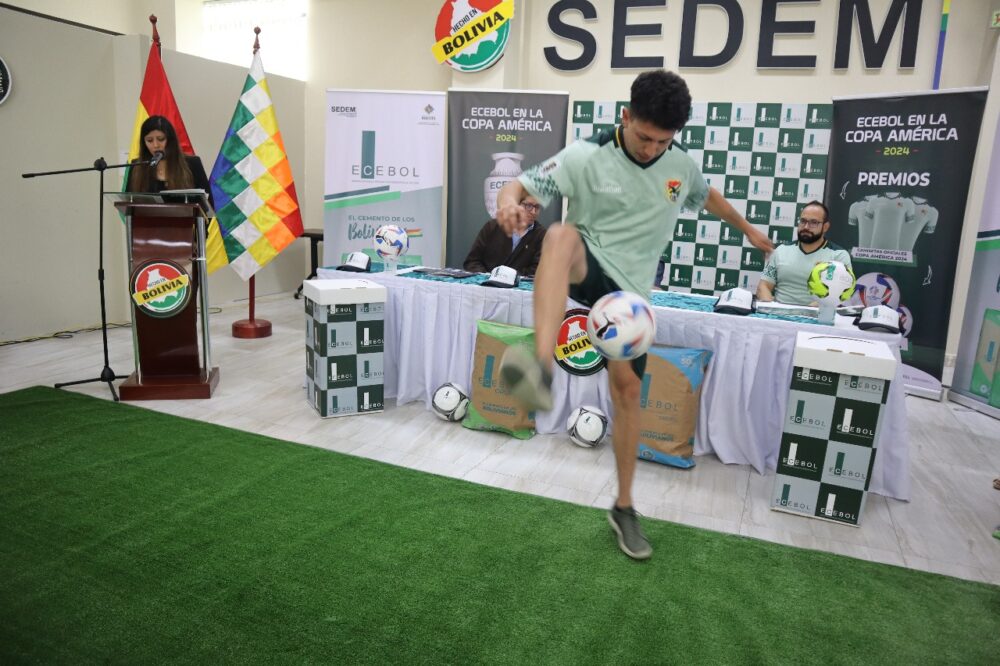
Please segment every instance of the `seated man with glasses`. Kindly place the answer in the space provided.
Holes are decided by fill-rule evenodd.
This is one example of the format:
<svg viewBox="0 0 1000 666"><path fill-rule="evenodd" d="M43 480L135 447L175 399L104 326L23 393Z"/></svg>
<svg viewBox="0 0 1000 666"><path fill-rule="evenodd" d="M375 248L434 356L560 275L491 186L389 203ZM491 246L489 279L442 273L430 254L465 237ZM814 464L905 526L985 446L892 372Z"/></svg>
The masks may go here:
<svg viewBox="0 0 1000 666"><path fill-rule="evenodd" d="M498 266L504 265L514 269L522 276L534 276L541 257L542 243L547 229L536 220L542 207L534 197L526 196L519 204L530 217L530 226L521 233L515 232L512 236L508 236L494 219L487 222L479 232L463 264L465 270L475 272L489 272Z"/></svg>
<svg viewBox="0 0 1000 666"><path fill-rule="evenodd" d="M807 283L811 270L817 263L827 261L838 261L851 268L851 258L846 250L826 240L825 235L830 227L829 212L825 205L818 201L812 201L803 208L797 227L797 242L782 245L776 248L769 258L762 273L757 289L758 301L773 301L794 305L811 305L817 300L808 290Z"/></svg>

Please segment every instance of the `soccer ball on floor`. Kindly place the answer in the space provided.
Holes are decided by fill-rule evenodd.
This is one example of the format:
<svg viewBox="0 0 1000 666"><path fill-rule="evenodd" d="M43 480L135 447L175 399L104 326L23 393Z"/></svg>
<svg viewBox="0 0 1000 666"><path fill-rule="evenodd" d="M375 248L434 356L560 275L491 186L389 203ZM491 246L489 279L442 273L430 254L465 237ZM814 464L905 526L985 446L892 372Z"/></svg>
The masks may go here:
<svg viewBox="0 0 1000 666"><path fill-rule="evenodd" d="M855 277L851 269L841 262L835 261L818 262L813 268L808 279L807 286L810 293L821 300L836 303L847 301L854 294Z"/></svg>
<svg viewBox="0 0 1000 666"><path fill-rule="evenodd" d="M582 406L573 410L567 421L567 431L574 444L586 448L592 448L600 445L608 434L609 422L605 414L599 408L588 406Z"/></svg>
<svg viewBox="0 0 1000 666"><path fill-rule="evenodd" d="M469 398L465 390L456 384L450 382L442 385L435 391L432 400L432 406L435 414L440 418L447 421L461 421L465 416L468 410Z"/></svg>
<svg viewBox="0 0 1000 666"><path fill-rule="evenodd" d="M653 343L656 332L655 320L651 306L637 294L624 291L616 291L605 295L596 302L590 312L587 321L587 332L591 342L598 352L610 360L631 360L644 354Z"/></svg>
<svg viewBox="0 0 1000 666"><path fill-rule="evenodd" d="M396 225L381 225L376 231L373 242L376 253L383 259L393 260L407 253L409 246L409 242L407 232L402 228Z"/></svg>

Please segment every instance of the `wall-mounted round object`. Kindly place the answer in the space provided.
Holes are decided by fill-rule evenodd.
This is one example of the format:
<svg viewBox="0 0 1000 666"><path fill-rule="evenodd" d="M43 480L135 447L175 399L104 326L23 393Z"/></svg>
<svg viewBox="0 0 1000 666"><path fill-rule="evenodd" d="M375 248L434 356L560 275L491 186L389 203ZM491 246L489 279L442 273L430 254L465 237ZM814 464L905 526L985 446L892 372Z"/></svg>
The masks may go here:
<svg viewBox="0 0 1000 666"><path fill-rule="evenodd" d="M12 85L11 71L1 56L0 58L0 106L9 97Z"/></svg>

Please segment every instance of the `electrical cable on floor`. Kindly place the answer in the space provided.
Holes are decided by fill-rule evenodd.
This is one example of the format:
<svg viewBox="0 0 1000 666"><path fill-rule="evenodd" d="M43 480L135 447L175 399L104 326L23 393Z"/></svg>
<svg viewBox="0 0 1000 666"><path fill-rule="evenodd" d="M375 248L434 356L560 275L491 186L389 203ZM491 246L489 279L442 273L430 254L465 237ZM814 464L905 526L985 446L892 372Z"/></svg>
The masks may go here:
<svg viewBox="0 0 1000 666"><path fill-rule="evenodd" d="M75 335L93 332L102 330L100 325L77 329L57 332L48 335L25 338L13 340L0 341L0 347L10 346L12 345L54 339L72 339ZM117 323L108 323L107 328L109 330L121 328L131 328L131 322L119 322ZM220 314L222 311L222 307L209 307L209 314Z"/></svg>
<svg viewBox="0 0 1000 666"><path fill-rule="evenodd" d="M0 347L49 339L70 339L78 334L93 332L102 330L100 325L78 329L56 332L49 335L26 338L14 340L0 341ZM131 324L127 322L122 323L110 323L106 326L109 330L119 328L130 328Z"/></svg>

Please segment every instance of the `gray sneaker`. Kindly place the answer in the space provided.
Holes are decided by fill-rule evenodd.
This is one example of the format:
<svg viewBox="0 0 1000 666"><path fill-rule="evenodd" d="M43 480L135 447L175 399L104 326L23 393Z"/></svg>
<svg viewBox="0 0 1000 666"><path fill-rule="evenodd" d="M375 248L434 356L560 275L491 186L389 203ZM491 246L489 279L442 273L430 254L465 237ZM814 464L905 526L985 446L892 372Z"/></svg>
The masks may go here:
<svg viewBox="0 0 1000 666"><path fill-rule="evenodd" d="M551 389L552 375L535 357L526 346L510 346L503 355L500 366L500 377L512 394L531 411L550 411L553 407L553 398Z"/></svg>
<svg viewBox="0 0 1000 666"><path fill-rule="evenodd" d="M614 506L608 512L608 520L617 537L620 549L627 555L633 559L642 560L650 558L653 551L651 546L641 529L636 512L633 508L621 509Z"/></svg>

